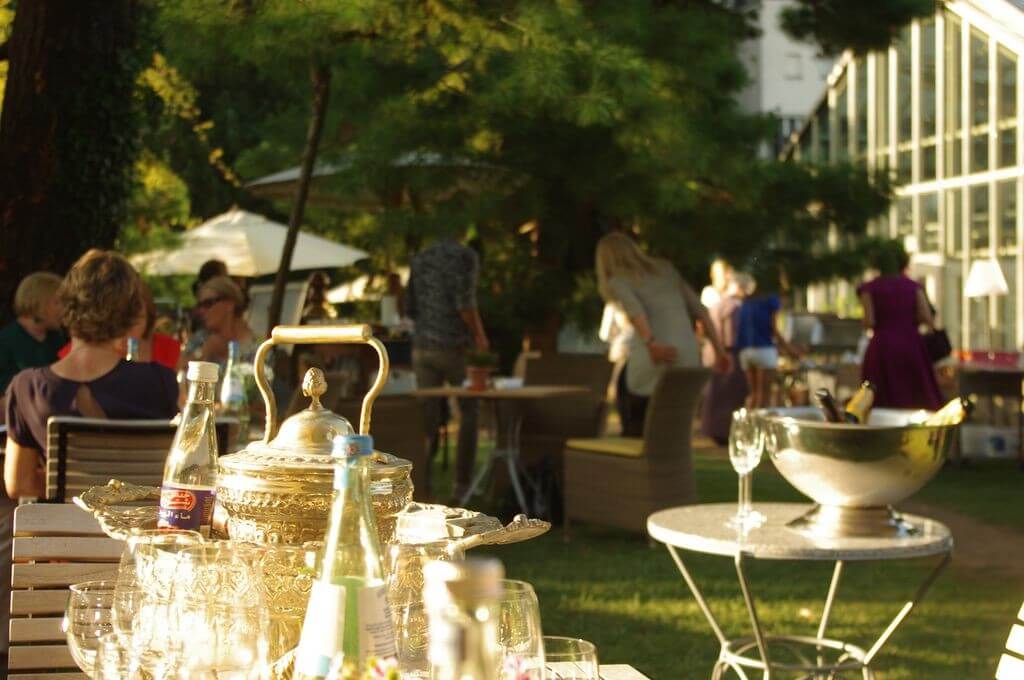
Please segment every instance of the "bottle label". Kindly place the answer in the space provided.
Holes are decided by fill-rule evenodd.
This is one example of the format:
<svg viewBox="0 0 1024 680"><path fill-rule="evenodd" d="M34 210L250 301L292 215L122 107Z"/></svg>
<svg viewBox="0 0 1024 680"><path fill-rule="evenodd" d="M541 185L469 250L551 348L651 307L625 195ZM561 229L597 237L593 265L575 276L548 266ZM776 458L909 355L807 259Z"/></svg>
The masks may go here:
<svg viewBox="0 0 1024 680"><path fill-rule="evenodd" d="M392 623L384 585L348 589L344 586L316 580L313 584L296 656L296 671L304 676L317 677L327 677L332 661L339 652L344 653L346 645L346 632L350 635L357 630L360 663L371 656L379 658L392 658L397 654ZM348 596L351 592L356 599L357 608L355 613L357 620L353 622L346 621Z"/></svg>
<svg viewBox="0 0 1024 680"><path fill-rule="evenodd" d="M169 528L199 531L207 536L211 523L216 492L214 488L166 483L162 485L158 521L158 528Z"/></svg>

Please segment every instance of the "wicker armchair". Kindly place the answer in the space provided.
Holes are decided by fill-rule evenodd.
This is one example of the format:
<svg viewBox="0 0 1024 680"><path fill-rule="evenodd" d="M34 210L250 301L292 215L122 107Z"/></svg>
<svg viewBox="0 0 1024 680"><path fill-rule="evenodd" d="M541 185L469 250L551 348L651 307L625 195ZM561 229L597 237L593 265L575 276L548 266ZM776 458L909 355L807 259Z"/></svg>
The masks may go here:
<svg viewBox="0 0 1024 680"><path fill-rule="evenodd" d="M613 437L567 440L564 455L564 509L566 531L571 518L645 533L646 518L655 511L669 507L697 502L691 456L691 439L696 409L709 372L701 368L676 368L664 371L650 400L646 415L643 438Z"/></svg>

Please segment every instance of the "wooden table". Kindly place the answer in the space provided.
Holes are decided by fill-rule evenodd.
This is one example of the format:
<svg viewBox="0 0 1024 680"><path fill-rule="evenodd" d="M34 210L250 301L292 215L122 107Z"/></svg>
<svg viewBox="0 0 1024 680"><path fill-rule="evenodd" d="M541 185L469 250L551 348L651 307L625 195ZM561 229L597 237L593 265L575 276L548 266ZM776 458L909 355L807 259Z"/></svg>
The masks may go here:
<svg viewBox="0 0 1024 680"><path fill-rule="evenodd" d="M523 488L524 479L531 487L535 487L533 480L522 467L520 456L520 433L523 417L523 406L530 401L565 396L586 394L591 391L583 386L561 385L530 386L473 390L466 387L443 386L417 389L410 393L417 398L446 398L475 399L494 402L498 432L497 443L492 454L476 474L469 488L459 500L459 505L465 507L472 496L478 492L486 479L492 474L496 461L504 459L520 509L525 514L544 514L542 508L533 508L537 512L531 513L531 508ZM539 497L534 493L534 501Z"/></svg>
<svg viewBox="0 0 1024 680"><path fill-rule="evenodd" d="M609 665L603 664L599 668L600 680L649 680L649 678L641 673L631 666L623 664L613 664ZM555 680L562 677L558 671L567 664L557 663L559 664L547 664L547 671L552 674L545 677ZM566 677L573 678L572 674L566 674Z"/></svg>

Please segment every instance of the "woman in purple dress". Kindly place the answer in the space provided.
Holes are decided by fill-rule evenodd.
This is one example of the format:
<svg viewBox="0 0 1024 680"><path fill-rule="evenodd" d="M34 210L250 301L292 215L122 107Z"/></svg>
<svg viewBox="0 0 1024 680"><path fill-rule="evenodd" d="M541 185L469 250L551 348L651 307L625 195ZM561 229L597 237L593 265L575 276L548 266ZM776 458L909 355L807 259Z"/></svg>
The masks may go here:
<svg viewBox="0 0 1024 680"><path fill-rule="evenodd" d="M904 274L910 260L905 252L900 252L890 265L879 261L881 275L859 287L858 292L864 311L864 325L873 333L864 357L862 368L862 379L872 382L876 388L875 405L880 407L937 409L941 406L942 400L935 373L923 339L919 331L921 325L934 329L934 319L926 296L921 286Z"/></svg>

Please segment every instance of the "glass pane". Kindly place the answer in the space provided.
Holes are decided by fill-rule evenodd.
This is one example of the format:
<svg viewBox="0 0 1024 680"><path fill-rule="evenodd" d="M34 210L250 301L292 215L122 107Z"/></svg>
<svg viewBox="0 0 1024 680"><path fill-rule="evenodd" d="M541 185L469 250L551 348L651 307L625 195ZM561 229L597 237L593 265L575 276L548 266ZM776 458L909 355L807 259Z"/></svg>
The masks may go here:
<svg viewBox="0 0 1024 680"><path fill-rule="evenodd" d="M982 172L988 170L989 166L989 140L987 132L972 133L971 142L971 172Z"/></svg>
<svg viewBox="0 0 1024 680"><path fill-rule="evenodd" d="M983 125L988 122L988 92L989 84L988 61L988 45L986 37L976 30L971 30L970 44L971 81L970 85L971 97L970 105L972 126Z"/></svg>
<svg viewBox="0 0 1024 680"><path fill-rule="evenodd" d="M901 238L913 234L913 226L912 197L901 197L897 199L896 230L896 237Z"/></svg>
<svg viewBox="0 0 1024 680"><path fill-rule="evenodd" d="M1016 227L1017 215L1017 205L1016 178L997 183L996 188L998 236L998 248L1014 248L1017 243L1017 231Z"/></svg>
<svg viewBox="0 0 1024 680"><path fill-rule="evenodd" d="M989 207L988 184L982 184L970 188L971 196L971 214L970 233L972 250L986 250L989 245Z"/></svg>
<svg viewBox="0 0 1024 680"><path fill-rule="evenodd" d="M840 161L848 160L849 156L849 139L848 90L846 83L846 76L844 73L840 78L836 86L836 117L838 130L837 149L837 159Z"/></svg>
<svg viewBox="0 0 1024 680"><path fill-rule="evenodd" d="M899 151L897 155L897 164L896 183L901 185L911 183L912 179L912 153L909 149L905 151Z"/></svg>
<svg viewBox="0 0 1024 680"><path fill-rule="evenodd" d="M1017 287L1015 262L1011 259L1000 259L1001 268L1007 281L1008 293L997 297L996 341L1002 349L1015 348L1016 324L1016 287Z"/></svg>
<svg viewBox="0 0 1024 680"><path fill-rule="evenodd" d="M912 134L912 107L911 103L912 89L912 70L909 27L902 30L896 47L897 69L897 90L896 94L897 104L898 142L906 142L911 140Z"/></svg>
<svg viewBox="0 0 1024 680"><path fill-rule="evenodd" d="M867 62L863 58L856 61L856 96L855 109L856 119L855 142L855 154L857 158L862 158L866 155L867 145L867 120L868 102L867 83Z"/></svg>
<svg viewBox="0 0 1024 680"><path fill-rule="evenodd" d="M947 227L947 234L946 241L948 253L958 255L962 252L963 246L962 215L962 192L960 188L948 190L945 194L946 202L945 222Z"/></svg>
<svg viewBox="0 0 1024 680"><path fill-rule="evenodd" d="M939 222L938 207L938 197L937 192L921 195L920 202L922 229L920 248L921 252L938 252L940 247L940 237L941 226Z"/></svg>
<svg viewBox="0 0 1024 680"><path fill-rule="evenodd" d="M961 174L961 158L962 154L960 133L961 125L961 23L953 14L947 12L945 18L945 60L944 64L945 76L944 90L945 102L945 176L955 176Z"/></svg>
<svg viewBox="0 0 1024 680"><path fill-rule="evenodd" d="M818 147L815 161L824 164L829 162L830 134L829 115L829 111L826 104L822 104L819 108L816 114L816 118L818 134Z"/></svg>
<svg viewBox="0 0 1024 680"><path fill-rule="evenodd" d="M921 22L920 41L920 60L919 81L921 126L920 131L921 137L925 139L934 136L936 129L936 28L934 19L928 19Z"/></svg>
<svg viewBox="0 0 1024 680"><path fill-rule="evenodd" d="M934 144L922 146L921 167L921 181L926 181L936 179L936 148Z"/></svg>
<svg viewBox="0 0 1024 680"><path fill-rule="evenodd" d="M998 163L999 167L1009 167L1017 164L1016 134L1017 84L1017 61L1015 55L999 47L997 63L998 87Z"/></svg>
<svg viewBox="0 0 1024 680"><path fill-rule="evenodd" d="M889 135L888 87L889 77L889 61L887 51L875 55L875 86L876 126L876 148L880 150L885 149L888 143Z"/></svg>

